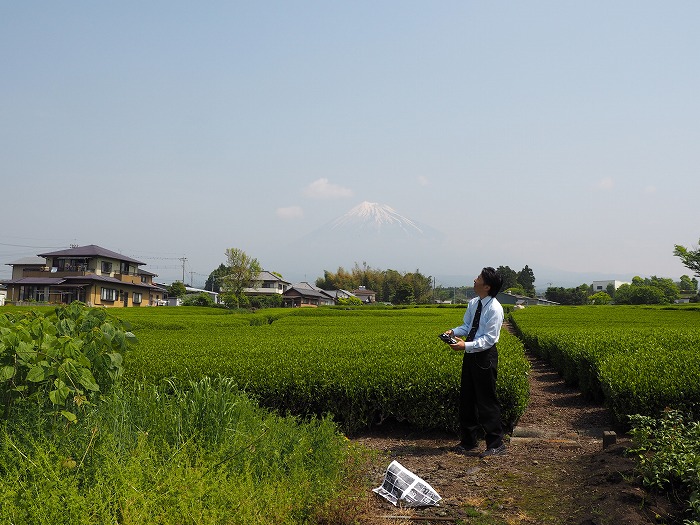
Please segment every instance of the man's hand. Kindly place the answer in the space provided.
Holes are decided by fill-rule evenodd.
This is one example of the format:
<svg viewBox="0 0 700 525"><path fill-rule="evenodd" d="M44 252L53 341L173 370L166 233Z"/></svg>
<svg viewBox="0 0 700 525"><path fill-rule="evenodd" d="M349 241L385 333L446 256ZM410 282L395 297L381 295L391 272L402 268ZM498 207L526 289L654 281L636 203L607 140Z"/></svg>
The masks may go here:
<svg viewBox="0 0 700 525"><path fill-rule="evenodd" d="M458 351L464 351L465 349L465 342L461 339L457 338L457 342L454 344L449 345L453 350Z"/></svg>

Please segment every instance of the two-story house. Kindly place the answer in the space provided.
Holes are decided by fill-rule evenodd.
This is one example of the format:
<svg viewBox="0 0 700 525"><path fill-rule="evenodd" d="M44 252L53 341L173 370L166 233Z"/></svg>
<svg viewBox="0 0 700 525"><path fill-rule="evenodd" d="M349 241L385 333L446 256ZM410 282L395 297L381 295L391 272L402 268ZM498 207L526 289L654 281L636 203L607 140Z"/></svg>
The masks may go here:
<svg viewBox="0 0 700 525"><path fill-rule="evenodd" d="M253 285L255 286L243 289L243 294L250 296L261 296L277 294L282 295L288 290L291 285L291 283L271 272L264 270L257 275Z"/></svg>
<svg viewBox="0 0 700 525"><path fill-rule="evenodd" d="M12 268L12 279L3 281L7 288L7 301L15 304L28 302L51 303L68 303L79 300L91 306L119 307L157 305L164 299L164 291L153 283L154 274L140 269L145 263L96 245L88 245L40 254L35 258L26 258L9 264Z"/></svg>

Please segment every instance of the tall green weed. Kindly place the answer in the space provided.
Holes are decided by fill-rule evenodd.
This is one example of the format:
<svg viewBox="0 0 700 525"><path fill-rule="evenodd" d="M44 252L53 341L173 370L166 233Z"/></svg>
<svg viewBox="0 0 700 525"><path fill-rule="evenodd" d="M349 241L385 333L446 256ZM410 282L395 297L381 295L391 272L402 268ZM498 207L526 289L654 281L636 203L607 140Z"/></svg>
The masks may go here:
<svg viewBox="0 0 700 525"><path fill-rule="evenodd" d="M112 391L89 415L68 428L57 427L52 419L29 425L29 432L22 417L5 422L0 434L0 523L56 524L61 523L82 524L108 523L133 524L225 524L314 523L323 515L334 515L334 507L341 506L345 515L352 506L338 498L346 482L357 483L359 475L354 465L358 455L328 418L302 422L292 417L278 417L259 408L229 380L204 378L181 389L169 383L159 387L136 385L131 390Z"/></svg>

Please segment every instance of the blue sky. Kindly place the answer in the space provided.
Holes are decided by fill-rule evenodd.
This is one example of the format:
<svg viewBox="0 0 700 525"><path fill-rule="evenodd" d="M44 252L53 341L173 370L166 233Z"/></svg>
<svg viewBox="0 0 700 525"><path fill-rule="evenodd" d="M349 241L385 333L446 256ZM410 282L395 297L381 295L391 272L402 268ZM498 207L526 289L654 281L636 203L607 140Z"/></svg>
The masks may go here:
<svg viewBox="0 0 700 525"><path fill-rule="evenodd" d="M71 244L97 244L141 259L165 282L183 278L180 257L186 257L186 280L198 286L224 259L224 249L236 246L292 281L314 278L357 262L307 254L295 241L364 201L387 204L401 214L444 232L447 241L432 257L391 259L391 253L362 253L357 257L371 266L435 275L447 285L470 281L483 265L531 266L539 286L636 275L678 278L690 272L673 255L674 243L696 248L700 232L700 148L700 3L695 1L365 2L29 2L0 3L0 163L1 177L0 278L9 278L11 260Z"/></svg>

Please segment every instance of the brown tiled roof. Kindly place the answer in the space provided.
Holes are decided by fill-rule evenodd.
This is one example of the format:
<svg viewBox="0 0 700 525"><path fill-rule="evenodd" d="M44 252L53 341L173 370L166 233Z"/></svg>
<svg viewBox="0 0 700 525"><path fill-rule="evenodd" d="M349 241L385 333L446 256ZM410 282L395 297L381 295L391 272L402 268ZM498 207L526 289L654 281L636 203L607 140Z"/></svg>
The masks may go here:
<svg viewBox="0 0 700 525"><path fill-rule="evenodd" d="M62 250L40 254L37 254L42 257L105 257L115 259L126 262L130 262L139 265L147 264L127 256L101 247L93 244L94 245L89 245Z"/></svg>
<svg viewBox="0 0 700 525"><path fill-rule="evenodd" d="M5 280L2 281L3 284L16 285L16 284L23 285L57 285L65 282L66 278L44 277L24 277L24 278Z"/></svg>

